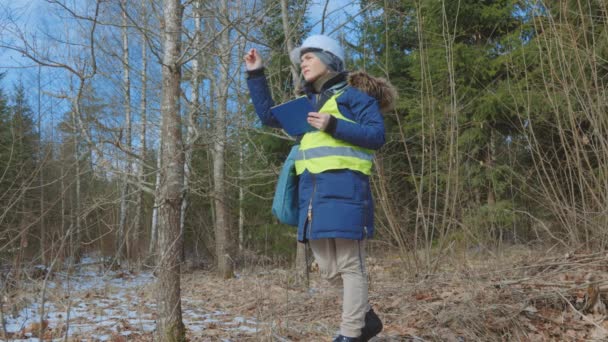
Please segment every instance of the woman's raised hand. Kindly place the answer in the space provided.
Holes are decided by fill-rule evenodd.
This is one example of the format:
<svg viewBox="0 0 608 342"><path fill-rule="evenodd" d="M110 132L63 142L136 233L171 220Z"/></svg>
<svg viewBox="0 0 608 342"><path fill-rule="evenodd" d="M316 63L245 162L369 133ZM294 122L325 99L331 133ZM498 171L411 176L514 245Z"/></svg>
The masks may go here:
<svg viewBox="0 0 608 342"><path fill-rule="evenodd" d="M253 48L249 50L249 52L244 56L244 60L246 65L246 69L249 71L258 69L262 67L263 65L262 57L261 56L255 48Z"/></svg>

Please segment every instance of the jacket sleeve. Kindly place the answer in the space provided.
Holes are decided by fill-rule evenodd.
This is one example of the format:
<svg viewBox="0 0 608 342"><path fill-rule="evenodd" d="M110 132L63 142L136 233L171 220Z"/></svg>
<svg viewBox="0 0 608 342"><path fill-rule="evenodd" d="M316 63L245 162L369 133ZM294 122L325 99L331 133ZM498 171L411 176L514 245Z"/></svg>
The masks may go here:
<svg viewBox="0 0 608 342"><path fill-rule="evenodd" d="M383 118L381 114L377 100L370 96L357 90L358 91L350 91L342 97L338 98L339 109L344 116L356 122L355 123L344 120L335 120L335 125L332 132L328 132L335 138L345 141L360 147L371 149L378 149L384 145L385 141L385 131Z"/></svg>
<svg viewBox="0 0 608 342"><path fill-rule="evenodd" d="M274 104L266 78L263 69L248 71L247 84L252 102L255 110L263 125L274 127L281 128L281 125L271 113L270 109Z"/></svg>

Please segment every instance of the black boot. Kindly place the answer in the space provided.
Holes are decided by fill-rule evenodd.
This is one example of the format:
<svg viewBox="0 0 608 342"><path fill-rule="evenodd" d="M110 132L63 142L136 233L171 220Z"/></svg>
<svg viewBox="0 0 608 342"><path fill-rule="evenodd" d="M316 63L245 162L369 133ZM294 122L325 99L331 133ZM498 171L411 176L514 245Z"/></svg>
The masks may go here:
<svg viewBox="0 0 608 342"><path fill-rule="evenodd" d="M383 330L383 324L379 318L371 308L365 315L365 326L361 330L362 334L359 338L359 341L366 342L370 339L375 336Z"/></svg>
<svg viewBox="0 0 608 342"><path fill-rule="evenodd" d="M348 337L341 335L340 335L334 339L333 342L359 342L361 341L359 337Z"/></svg>

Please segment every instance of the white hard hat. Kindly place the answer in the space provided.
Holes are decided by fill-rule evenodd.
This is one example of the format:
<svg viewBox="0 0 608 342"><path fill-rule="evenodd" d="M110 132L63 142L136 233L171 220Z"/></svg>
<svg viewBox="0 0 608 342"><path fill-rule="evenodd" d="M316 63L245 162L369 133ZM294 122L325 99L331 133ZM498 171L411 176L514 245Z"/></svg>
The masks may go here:
<svg viewBox="0 0 608 342"><path fill-rule="evenodd" d="M319 49L323 51L331 53L339 59L344 63L344 51L338 42L338 41L330 37L323 35L312 35L305 39L300 47L294 48L290 53L290 57L291 61L295 64L300 64L301 53L303 50L310 49Z"/></svg>

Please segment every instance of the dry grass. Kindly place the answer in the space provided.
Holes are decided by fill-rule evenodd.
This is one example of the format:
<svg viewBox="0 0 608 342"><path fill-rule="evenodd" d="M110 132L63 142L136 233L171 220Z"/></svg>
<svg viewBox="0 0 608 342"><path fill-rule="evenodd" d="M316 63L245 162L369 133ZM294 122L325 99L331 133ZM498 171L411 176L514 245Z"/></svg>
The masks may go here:
<svg viewBox="0 0 608 342"><path fill-rule="evenodd" d="M540 248L511 247L498 254L484 253L453 253L440 267L436 274L422 276L406 272L396 250L392 252L371 243L368 261L370 284L370 301L385 323L385 330L373 341L559 341L608 340L604 291L608 292L608 266L605 253L547 251ZM310 290L295 284L295 271L271 266L265 261L263 266L250 266L241 270L236 279L222 280L209 271L196 271L184 274L182 284L182 307L189 341L331 341L339 326L341 303L338 290L330 288L316 273L312 273ZM132 288L120 290L110 283L94 290L72 291L68 297L57 289L49 291L49 298L60 311L69 297L75 306L89 308L89 316L71 319L70 325L113 321L117 332L108 332L106 324L91 331L97 335L111 335L113 341L123 341L120 331L131 331L128 340L153 341L152 332L120 315L121 310L153 322L155 315L154 306L156 295L151 277L149 282ZM44 336L55 338L63 336L66 328L51 321ZM113 277L127 280L141 278L135 273L116 272ZM23 331L9 337L19 339L39 329L25 326ZM114 309L116 318L108 317L106 309ZM15 300L28 297L26 288ZM81 334L77 338L96 340ZM4 302L5 311L11 306Z"/></svg>
<svg viewBox="0 0 608 342"><path fill-rule="evenodd" d="M401 263L395 254L387 253L368 258L368 266L371 282L370 301L385 323L385 331L374 341L535 341L602 340L608 338L604 313L594 313L585 307L592 278L601 289L601 284L608 283L605 253L556 253L548 257L544 251L513 247L499 255L465 255L449 258L450 262L443 265L439 273L421 278L402 272ZM220 310L229 314L251 317L260 322L259 332L254 336L242 337L230 336L236 340L269 341L283 340L300 341L330 341L338 329L340 314L340 301L336 292L328 289L314 272L310 291L292 285L293 271L267 268L245 270L237 279L221 280L206 272L196 272L184 276L184 298L203 298L210 310ZM200 336L190 336L193 340L208 341L207 331Z"/></svg>

